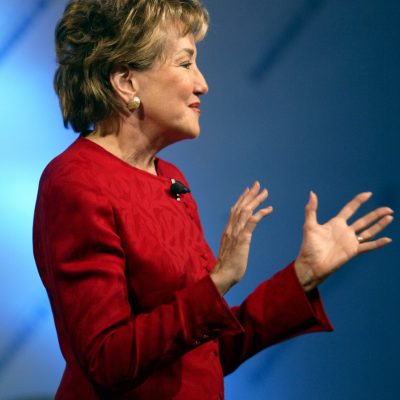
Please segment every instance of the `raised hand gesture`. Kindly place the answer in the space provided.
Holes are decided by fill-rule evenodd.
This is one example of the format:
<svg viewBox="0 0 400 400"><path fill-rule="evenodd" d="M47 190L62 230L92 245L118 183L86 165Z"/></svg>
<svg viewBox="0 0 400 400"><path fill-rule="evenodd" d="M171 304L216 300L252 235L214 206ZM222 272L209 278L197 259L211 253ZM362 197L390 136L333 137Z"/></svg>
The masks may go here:
<svg viewBox="0 0 400 400"><path fill-rule="evenodd" d="M387 207L378 208L358 219L349 226L348 220L354 215L358 208L368 200L372 194L371 192L360 193L344 206L342 210L333 218L324 224L319 224L317 220L317 212L318 200L316 194L311 191L309 201L306 207L303 239L299 254L295 262L295 268L300 281L304 289L308 291L314 288L331 274L352 258L362 253L380 248L391 242L391 238L385 237L374 240L375 236L391 223L393 210Z"/></svg>
<svg viewBox="0 0 400 400"><path fill-rule="evenodd" d="M256 210L268 197L268 191L264 189L260 191L260 185L257 180L252 187L245 190L231 209L230 217L223 233L221 240L217 263L211 275L212 279L222 294L226 293L232 286L240 281L246 270L253 231L259 222L273 211L272 207L270 206Z"/></svg>

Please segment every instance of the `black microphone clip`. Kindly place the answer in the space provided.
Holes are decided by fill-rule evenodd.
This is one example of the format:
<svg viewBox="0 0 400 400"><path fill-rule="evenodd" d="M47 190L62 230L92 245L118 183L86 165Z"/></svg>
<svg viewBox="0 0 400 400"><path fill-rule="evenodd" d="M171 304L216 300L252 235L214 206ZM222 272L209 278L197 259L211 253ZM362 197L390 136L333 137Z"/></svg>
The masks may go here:
<svg viewBox="0 0 400 400"><path fill-rule="evenodd" d="M177 201L180 201L181 200L180 195L186 194L191 192L189 188L187 187L182 183L171 178L172 185L171 183L170 190L171 194L175 197Z"/></svg>

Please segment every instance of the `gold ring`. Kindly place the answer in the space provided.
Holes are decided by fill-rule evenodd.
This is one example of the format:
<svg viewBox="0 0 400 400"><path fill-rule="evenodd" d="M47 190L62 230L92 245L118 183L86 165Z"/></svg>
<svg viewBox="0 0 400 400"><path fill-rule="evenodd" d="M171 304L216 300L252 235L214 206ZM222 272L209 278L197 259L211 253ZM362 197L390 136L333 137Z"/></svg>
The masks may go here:
<svg viewBox="0 0 400 400"><path fill-rule="evenodd" d="M365 239L361 236L357 236L357 239L359 243L362 243Z"/></svg>

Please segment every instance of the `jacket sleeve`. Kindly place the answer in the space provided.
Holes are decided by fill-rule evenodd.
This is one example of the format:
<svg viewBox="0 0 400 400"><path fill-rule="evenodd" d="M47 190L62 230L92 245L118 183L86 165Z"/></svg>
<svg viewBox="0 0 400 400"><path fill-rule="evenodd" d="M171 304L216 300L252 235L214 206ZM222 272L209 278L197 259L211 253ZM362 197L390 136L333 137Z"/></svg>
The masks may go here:
<svg viewBox="0 0 400 400"><path fill-rule="evenodd" d="M240 364L253 355L266 347L299 335L309 333L321 331L332 331L333 327L326 316L318 290L316 289L306 295L299 282L294 269L294 261L291 264L257 287L255 291L238 307L230 309L243 326L244 331L235 335L223 336L219 338L221 364L225 375L235 370Z"/></svg>
<svg viewBox="0 0 400 400"><path fill-rule="evenodd" d="M134 314L129 300L125 272L124 248L117 231L110 202L89 180L49 179L42 178L35 211L34 232L34 253L40 274L50 299L64 356L67 350L94 383L111 390L137 386L147 378L157 366L177 359L185 353L207 341L222 334L233 334L244 331L208 276L176 293L172 301L162 305L145 314Z"/></svg>

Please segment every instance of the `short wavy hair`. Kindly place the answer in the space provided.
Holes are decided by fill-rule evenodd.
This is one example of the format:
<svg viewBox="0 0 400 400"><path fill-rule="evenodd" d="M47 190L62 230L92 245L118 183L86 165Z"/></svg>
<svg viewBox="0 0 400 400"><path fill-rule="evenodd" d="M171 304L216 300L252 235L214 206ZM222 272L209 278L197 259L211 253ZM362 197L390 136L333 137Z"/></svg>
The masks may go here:
<svg viewBox="0 0 400 400"><path fill-rule="evenodd" d="M208 13L199 0L70 0L66 7L63 15L56 26L55 36L58 67L54 79L54 86L60 102L65 127L71 126L74 131L86 136L100 122L117 114L126 113L126 106L117 98L110 82L110 75L115 67L125 65L135 70L141 71L151 68L162 55L165 44L165 32L174 24L182 29L182 35L193 34L196 41L202 40L207 32L209 21Z"/></svg>

